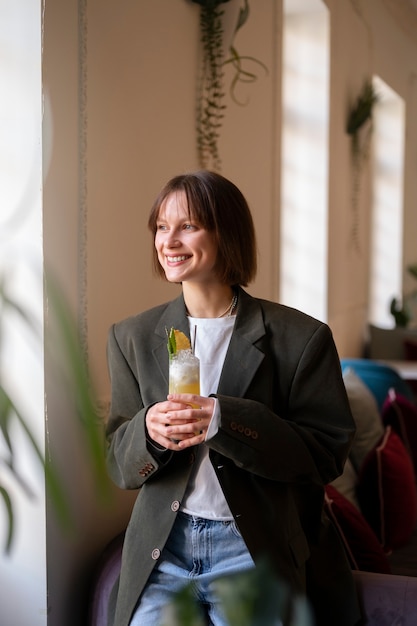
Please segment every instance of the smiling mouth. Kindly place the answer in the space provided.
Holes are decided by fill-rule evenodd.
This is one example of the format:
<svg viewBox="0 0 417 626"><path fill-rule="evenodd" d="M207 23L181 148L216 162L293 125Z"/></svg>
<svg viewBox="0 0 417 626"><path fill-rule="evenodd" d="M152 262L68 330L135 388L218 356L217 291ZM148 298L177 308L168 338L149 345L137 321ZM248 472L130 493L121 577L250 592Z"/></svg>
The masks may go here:
<svg viewBox="0 0 417 626"><path fill-rule="evenodd" d="M173 263L184 261L188 259L189 258L191 258L190 255L183 255L179 256L168 256L166 257L168 262Z"/></svg>

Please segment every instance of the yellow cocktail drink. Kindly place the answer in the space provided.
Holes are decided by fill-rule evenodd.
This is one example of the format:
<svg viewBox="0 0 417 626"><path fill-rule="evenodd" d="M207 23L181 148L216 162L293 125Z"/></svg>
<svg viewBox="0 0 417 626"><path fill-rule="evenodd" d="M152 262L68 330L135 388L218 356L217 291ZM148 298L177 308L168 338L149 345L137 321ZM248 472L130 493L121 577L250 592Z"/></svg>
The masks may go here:
<svg viewBox="0 0 417 626"><path fill-rule="evenodd" d="M186 393L200 395L200 366L199 359L189 350L181 350L175 354L171 355L169 365L169 393Z"/></svg>
<svg viewBox="0 0 417 626"><path fill-rule="evenodd" d="M169 389L169 393L183 393L199 395L200 393L200 389L199 382L195 382L197 383L183 384L173 384Z"/></svg>

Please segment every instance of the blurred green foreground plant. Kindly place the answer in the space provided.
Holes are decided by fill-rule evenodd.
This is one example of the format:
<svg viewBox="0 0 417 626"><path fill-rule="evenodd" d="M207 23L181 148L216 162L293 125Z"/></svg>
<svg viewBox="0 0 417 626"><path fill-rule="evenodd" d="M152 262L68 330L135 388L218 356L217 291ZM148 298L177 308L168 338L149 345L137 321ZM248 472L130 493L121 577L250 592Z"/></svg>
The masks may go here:
<svg viewBox="0 0 417 626"><path fill-rule="evenodd" d="M104 439L90 378L78 334L77 327L62 292L49 275L45 283L48 296L48 311L55 328L53 351L46 332L45 354L50 353L54 359L58 352L61 363L56 365L65 367L65 384L74 400L75 412L80 420L98 492L104 497L108 495L108 488L104 449ZM68 529L72 527L73 521L67 497L59 476L53 463L48 458L49 449L44 454L31 429L29 417L19 409L19 398L8 389L0 374L0 495L5 507L7 518L7 535L5 541L5 552L10 553L15 531L15 508L9 480L5 479L11 477L15 484L30 498L34 498L34 493L26 477L22 475L18 467L14 437L16 425L20 426L26 440L44 471L47 494L63 527ZM13 315L21 321L34 338L41 356L43 333L37 320L9 294L5 278L0 279L0 357L5 328L6 315ZM8 475L3 474L5 469Z"/></svg>
<svg viewBox="0 0 417 626"><path fill-rule="evenodd" d="M265 563L259 565L256 569L218 579L216 586L216 591L221 601L226 618L229 626L313 626L312 613L308 602L305 597L292 593L286 584L277 579L269 566ZM203 626L207 623L197 603L194 589L192 583L175 595L174 601L166 607L162 626Z"/></svg>

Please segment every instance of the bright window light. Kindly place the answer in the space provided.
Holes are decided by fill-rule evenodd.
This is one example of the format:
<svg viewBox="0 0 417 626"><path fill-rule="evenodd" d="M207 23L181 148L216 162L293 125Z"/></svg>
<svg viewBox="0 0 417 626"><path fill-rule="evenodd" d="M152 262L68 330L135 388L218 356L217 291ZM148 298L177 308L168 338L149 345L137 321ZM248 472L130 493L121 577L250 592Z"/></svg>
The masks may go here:
<svg viewBox="0 0 417 626"><path fill-rule="evenodd" d="M45 432L43 347L42 210L42 144L41 1L24 0L1 3L0 37L1 41L0 82L2 89L0 103L0 277L5 283L8 297L23 309L37 329L36 334L30 331L28 323L11 307L1 308L0 377L2 386L10 396L24 418L39 446L43 451ZM15 469L23 478L32 498L3 463L1 469L1 485L6 487L13 500L15 517L15 537L10 555L6 555L3 550L7 526L6 508L2 499L0 517L0 578L2 582L1 623L45 626L47 621L45 508L45 481L43 469L17 420L10 431L15 455ZM0 437L3 458L8 458L3 437Z"/></svg>
<svg viewBox="0 0 417 626"><path fill-rule="evenodd" d="M328 193L328 155L330 35L328 10L321 0L298 1L284 0L283 50L283 120L282 143L282 173L280 265L280 299L283 303L300 309L324 321L327 317L327 237Z"/></svg>
<svg viewBox="0 0 417 626"><path fill-rule="evenodd" d="M374 88L379 97L373 111L373 198L371 232L371 268L370 291L370 310L369 317L372 324L386 328L394 326L394 320L390 313L390 302L393 297L401 298L403 270L402 254L403 248L403 187L404 165L405 105L403 99L379 77L374 77Z"/></svg>

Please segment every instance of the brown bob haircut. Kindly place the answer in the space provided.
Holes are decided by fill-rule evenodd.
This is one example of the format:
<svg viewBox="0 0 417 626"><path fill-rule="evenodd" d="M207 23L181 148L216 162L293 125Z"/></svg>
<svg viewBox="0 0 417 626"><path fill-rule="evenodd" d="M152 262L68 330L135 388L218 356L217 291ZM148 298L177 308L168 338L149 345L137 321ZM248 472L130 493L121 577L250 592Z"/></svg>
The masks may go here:
<svg viewBox="0 0 417 626"><path fill-rule="evenodd" d="M256 276L257 262L256 239L252 217L247 201L237 186L220 174L206 170L202 170L177 176L171 179L160 192L153 205L149 216L148 225L155 238L157 223L161 208L168 197L178 192L184 192L186 197L190 217L206 230L214 233L215 240L218 250L218 256L216 269L219 280L225 284L247 286ZM154 269L159 276L165 278L165 273L158 260L157 252L154 247L153 252Z"/></svg>

